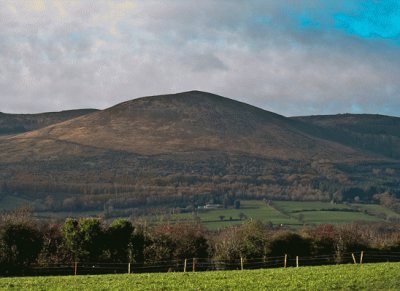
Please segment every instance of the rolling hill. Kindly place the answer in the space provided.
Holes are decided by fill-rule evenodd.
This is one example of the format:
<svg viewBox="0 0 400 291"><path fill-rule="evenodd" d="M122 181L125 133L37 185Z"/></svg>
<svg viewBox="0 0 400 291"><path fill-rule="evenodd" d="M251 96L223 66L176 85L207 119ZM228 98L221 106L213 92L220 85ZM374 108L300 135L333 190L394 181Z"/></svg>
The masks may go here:
<svg viewBox="0 0 400 291"><path fill-rule="evenodd" d="M293 120L302 121L308 124L316 125L323 129L319 134L325 138L363 150L365 150L391 158L400 159L400 118L380 115L364 114L339 114L337 115L315 116L295 117Z"/></svg>
<svg viewBox="0 0 400 291"><path fill-rule="evenodd" d="M43 113L37 114L8 114L0 112L0 135L11 134L16 134L29 131L34 130L41 128L60 122L70 119L96 111L95 109L81 109L79 110L70 110L58 112Z"/></svg>
<svg viewBox="0 0 400 291"><path fill-rule="evenodd" d="M397 177L400 172L397 156L369 148L348 140L342 132L347 127L338 125L333 121L322 123L313 117L289 118L220 96L198 91L192 91L175 94L146 97L125 102L101 111L80 112L79 116L47 123L46 126L22 133L0 137L0 183L3 196L18 196L33 202L36 208L44 210L89 210L151 207L163 205L186 206L210 200L232 200L239 197L319 200L346 199L349 189L357 189L357 195L366 200L371 199L372 195L385 190L398 191L400 187ZM351 127L356 122L346 121L352 136L363 135L363 117L354 116L359 122L358 127ZM368 133L364 140L377 137Z"/></svg>
<svg viewBox="0 0 400 291"><path fill-rule="evenodd" d="M132 100L93 114L86 115L13 137L8 138L7 141L17 146L21 143L36 141L45 141L51 143L61 142L97 148L104 150L114 150L145 155L152 155L212 151L216 152L252 154L270 158L290 159L333 158L337 160L346 159L367 158L360 153L340 144L316 138L298 128L295 122L285 117L239 102L230 99L207 93L193 91L172 95L156 96ZM64 153L63 147L54 146L59 148L59 153ZM21 152L27 150L21 148Z"/></svg>

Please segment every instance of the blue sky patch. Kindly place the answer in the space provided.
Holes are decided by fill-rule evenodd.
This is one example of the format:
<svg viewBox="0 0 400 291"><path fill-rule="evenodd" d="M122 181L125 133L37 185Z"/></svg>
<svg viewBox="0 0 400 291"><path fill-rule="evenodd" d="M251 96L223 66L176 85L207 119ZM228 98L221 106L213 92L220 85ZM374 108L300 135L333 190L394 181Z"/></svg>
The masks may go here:
<svg viewBox="0 0 400 291"><path fill-rule="evenodd" d="M321 25L320 21L316 20L306 13L302 13L298 18L299 23L300 27L305 28L319 28Z"/></svg>
<svg viewBox="0 0 400 291"><path fill-rule="evenodd" d="M365 38L371 38L400 39L400 1L386 0L388 1L362 1L353 11L339 12L334 13L333 17L335 28L343 30L350 34L353 34Z"/></svg>

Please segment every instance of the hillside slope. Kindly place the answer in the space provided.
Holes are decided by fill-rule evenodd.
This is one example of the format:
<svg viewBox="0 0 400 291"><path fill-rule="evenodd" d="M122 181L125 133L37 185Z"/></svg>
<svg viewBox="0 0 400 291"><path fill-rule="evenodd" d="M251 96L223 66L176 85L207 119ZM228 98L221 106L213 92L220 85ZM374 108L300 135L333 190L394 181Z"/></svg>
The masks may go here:
<svg viewBox="0 0 400 291"><path fill-rule="evenodd" d="M344 199L355 196L353 188L361 199L370 200L373 194L387 190L400 193L400 183L397 178L400 173L398 160L325 136L325 127L319 124L285 117L233 100L205 92L191 91L177 94L146 97L128 101L107 109L83 115L38 129L16 135L0 136L0 192L3 196L12 195L36 202L35 207L44 210L95 210L149 207L160 205L187 206L210 201L233 200L237 198L265 198L321 200Z"/></svg>
<svg viewBox="0 0 400 291"><path fill-rule="evenodd" d="M344 144L349 146L379 154L391 158L400 159L400 118L380 115L364 114L340 114L336 115L316 116L294 117L293 120L302 121L308 124L316 125L324 130L319 132L324 138Z"/></svg>
<svg viewBox="0 0 400 291"><path fill-rule="evenodd" d="M75 118L79 116L95 112L98 110L92 109L82 109L78 110L70 110L58 112L43 113L35 114L8 114L0 112L0 135L9 134L16 134L29 131L38 129L67 120Z"/></svg>
<svg viewBox="0 0 400 291"><path fill-rule="evenodd" d="M53 143L63 142L110 150L124 151L144 155L153 155L184 152L211 151L230 153L241 153L252 154L270 158L289 159L309 159L326 158L340 160L347 159L366 158L362 154L352 149L330 141L322 140L300 130L293 121L287 118L252 106L213 94L195 91L177 94L147 97L133 100L115 106L105 110L10 138L8 142L17 148L19 144L37 140ZM64 148L60 146L60 151L64 153Z"/></svg>

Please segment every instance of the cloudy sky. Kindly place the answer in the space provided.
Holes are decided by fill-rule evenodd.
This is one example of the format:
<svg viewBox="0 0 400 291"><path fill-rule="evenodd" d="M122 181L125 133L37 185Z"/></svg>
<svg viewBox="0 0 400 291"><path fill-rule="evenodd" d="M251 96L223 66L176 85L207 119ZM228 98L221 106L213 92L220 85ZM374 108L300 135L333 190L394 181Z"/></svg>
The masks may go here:
<svg viewBox="0 0 400 291"><path fill-rule="evenodd" d="M400 1L396 0L247 0L169 0L111 1L93 0L71 1L43 0L0 0L0 112L29 113L77 108L106 108L119 102L143 96L194 90L208 91L255 105L287 116L342 113L376 113L400 116Z"/></svg>

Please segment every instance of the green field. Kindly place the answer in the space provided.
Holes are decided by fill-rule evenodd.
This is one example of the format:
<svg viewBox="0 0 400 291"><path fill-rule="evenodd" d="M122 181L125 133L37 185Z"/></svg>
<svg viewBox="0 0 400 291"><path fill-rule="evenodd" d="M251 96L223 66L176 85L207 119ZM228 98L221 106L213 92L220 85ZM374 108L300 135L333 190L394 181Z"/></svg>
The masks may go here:
<svg viewBox="0 0 400 291"><path fill-rule="evenodd" d="M381 205L373 204L352 204L356 207L362 210L366 210L367 212L378 216L382 214L386 215L388 217L400 218L400 214L397 213L392 210L385 207Z"/></svg>
<svg viewBox="0 0 400 291"><path fill-rule="evenodd" d="M400 283L400 263L381 263L377 264L353 265L342 265L311 267L249 270L239 271L223 271L188 273L155 273L123 275L74 276L40 277L0 278L0 290L7 290L338 290L366 290L398 290Z"/></svg>
<svg viewBox="0 0 400 291"><path fill-rule="evenodd" d="M291 212L295 212L308 210L309 211L334 208L339 209L349 209L351 208L347 205L343 204L333 204L328 202L312 201L273 201L273 205L283 211L288 213Z"/></svg>
<svg viewBox="0 0 400 291"><path fill-rule="evenodd" d="M149 222L156 224L173 223L200 220L209 230L214 230L236 224L240 224L249 219L259 220L264 223L271 223L274 225L282 225L295 228L305 225L322 224L335 224L356 222L360 221L369 222L377 222L392 219L400 219L400 215L384 206L375 204L338 204L326 202L310 201L273 201L269 203L259 200L242 200L240 209L234 209L231 207L226 209L198 210L194 213L184 213L162 214L142 217ZM97 216L101 214L101 211L89 211L87 212L38 212L34 215L39 218L50 218L63 219L67 217L82 216ZM1 209L9 209L12 204L18 203L22 204L27 201L13 197L8 197L2 201Z"/></svg>
<svg viewBox="0 0 400 291"><path fill-rule="evenodd" d="M327 202L312 202L290 201L274 201L273 204L275 208L288 215L301 221L306 224L336 224L353 222L358 221L372 222L377 221L383 221L383 219L377 215L380 211L365 213L360 205L364 207L373 206L377 206L382 211L391 211L380 205L357 204L358 207L355 207L355 204L334 204Z"/></svg>
<svg viewBox="0 0 400 291"><path fill-rule="evenodd" d="M217 229L234 224L239 224L243 222L240 218L240 213L246 214L247 219L254 219L266 223L270 222L275 225L283 225L291 227L299 227L305 224L332 224L349 223L359 221L371 222L384 221L383 215L389 217L399 217L399 215L384 206L369 204L333 204L328 202L288 201L274 201L268 204L266 202L253 200L242 200L240 209L226 209L204 210L197 211L196 215L205 226L209 229ZM191 221L195 218L193 213L173 214L170 219L174 222L183 221Z"/></svg>
<svg viewBox="0 0 400 291"><path fill-rule="evenodd" d="M240 213L246 214L247 219L251 218L252 219L259 220L265 223L270 222L274 224L287 224L291 225L300 223L295 219L291 218L268 205L263 201L249 200L241 201L241 209L226 209L204 210L197 211L197 215L207 228L212 229L217 229L229 225L243 223L240 219ZM176 214L171 218L176 221L189 220L193 220L193 214L189 213L182 214ZM221 220L220 216L224 216L224 220Z"/></svg>

